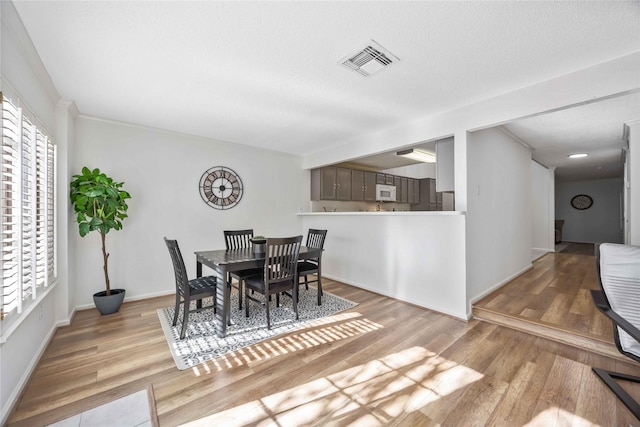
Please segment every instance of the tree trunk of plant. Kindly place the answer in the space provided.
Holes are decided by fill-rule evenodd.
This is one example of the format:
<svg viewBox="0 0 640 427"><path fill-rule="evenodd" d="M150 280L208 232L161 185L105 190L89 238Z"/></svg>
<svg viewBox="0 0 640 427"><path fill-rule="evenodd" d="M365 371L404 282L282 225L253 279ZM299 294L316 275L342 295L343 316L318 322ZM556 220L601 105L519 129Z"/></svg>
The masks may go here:
<svg viewBox="0 0 640 427"><path fill-rule="evenodd" d="M105 279L106 289L106 295L109 296L111 295L110 287L110 283L108 273L108 259L109 255L106 251L105 240L105 233L101 232L100 232L102 244L103 262L103 267Z"/></svg>

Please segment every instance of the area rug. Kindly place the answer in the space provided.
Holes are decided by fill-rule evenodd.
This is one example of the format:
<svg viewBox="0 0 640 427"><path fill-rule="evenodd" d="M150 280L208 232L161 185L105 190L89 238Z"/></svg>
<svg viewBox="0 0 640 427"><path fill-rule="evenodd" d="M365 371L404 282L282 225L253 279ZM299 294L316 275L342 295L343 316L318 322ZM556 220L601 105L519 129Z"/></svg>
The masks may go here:
<svg viewBox="0 0 640 427"><path fill-rule="evenodd" d="M358 304L351 301L324 291L321 305L317 306L317 288L310 286L308 290L300 288L298 307L299 319L295 321L291 298L285 296L280 298L281 306L276 308L274 300L270 304L271 329L267 329L265 307L250 300L250 318L245 317L244 304L242 310L238 309L238 293L232 290L230 302L232 324L227 327L227 336L219 339L215 332L215 319L213 308L190 314L186 336L184 340L179 339L181 326L182 308L179 313L178 322L175 327L171 326L175 309L171 307L159 309L157 311L168 344L178 369L183 370L236 350L301 327L321 318L326 317L353 307ZM204 305L211 304L211 297L205 300ZM255 294L256 299L263 295ZM196 308L193 300L192 309Z"/></svg>

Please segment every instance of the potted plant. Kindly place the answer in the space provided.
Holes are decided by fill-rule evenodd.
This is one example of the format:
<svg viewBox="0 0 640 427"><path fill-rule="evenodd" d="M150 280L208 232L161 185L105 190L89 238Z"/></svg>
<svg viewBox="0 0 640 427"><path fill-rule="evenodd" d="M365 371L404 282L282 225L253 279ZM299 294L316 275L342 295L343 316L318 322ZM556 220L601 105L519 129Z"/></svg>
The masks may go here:
<svg viewBox="0 0 640 427"><path fill-rule="evenodd" d="M111 289L108 271L108 259L109 255L106 251L105 242L106 234L111 230L122 230L122 220L127 217L128 206L126 200L131 198L130 194L122 189L124 183L116 182L98 169L91 170L83 166L81 175L74 175L70 185L70 198L77 217L80 237L83 237L93 231L98 231L101 237L103 261L103 267L106 290L93 294L94 302L101 314L110 314L118 311L124 299L125 289Z"/></svg>
<svg viewBox="0 0 640 427"><path fill-rule="evenodd" d="M251 240L251 241L253 245L253 249L254 253L259 254L265 253L266 245L266 237L262 236L258 235L260 236L254 236Z"/></svg>

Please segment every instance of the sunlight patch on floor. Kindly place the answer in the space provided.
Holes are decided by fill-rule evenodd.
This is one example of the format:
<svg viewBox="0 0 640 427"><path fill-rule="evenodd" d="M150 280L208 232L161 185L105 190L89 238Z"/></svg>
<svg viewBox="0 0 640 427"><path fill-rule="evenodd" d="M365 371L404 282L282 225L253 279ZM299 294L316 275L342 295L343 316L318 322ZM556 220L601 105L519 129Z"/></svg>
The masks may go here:
<svg viewBox="0 0 640 427"><path fill-rule="evenodd" d="M239 366L247 365L279 356L354 337L380 329L384 326L364 318L357 311L334 315L329 318L319 320L298 330L282 336L278 336L237 350L219 357L202 363L191 368L193 373L198 376Z"/></svg>
<svg viewBox="0 0 640 427"><path fill-rule="evenodd" d="M446 359L421 347L414 347L343 370L334 374L257 399L183 425L188 427L219 425L232 421L237 424L245 424L266 422L297 425L342 421L356 417L360 423L365 420L372 425L383 425L389 417L397 417L409 411L414 411L455 391L483 378L482 374L474 370Z"/></svg>

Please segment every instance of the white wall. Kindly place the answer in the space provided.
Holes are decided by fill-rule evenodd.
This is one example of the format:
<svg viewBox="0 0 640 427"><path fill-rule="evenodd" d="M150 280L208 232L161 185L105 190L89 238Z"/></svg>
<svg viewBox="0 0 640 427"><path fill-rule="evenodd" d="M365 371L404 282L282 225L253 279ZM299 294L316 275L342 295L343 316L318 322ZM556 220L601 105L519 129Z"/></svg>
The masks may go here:
<svg viewBox="0 0 640 427"><path fill-rule="evenodd" d="M329 278L467 320L466 306L464 233L465 227L465 216L459 213L445 212L411 212L402 214L386 213L301 214L304 228L328 229L322 261L322 275Z"/></svg>
<svg viewBox="0 0 640 427"><path fill-rule="evenodd" d="M81 116L76 119L76 143L70 164L77 174L83 166L99 168L117 181L123 181L132 198L129 202L129 218L125 219L123 230L110 232L107 236L107 249L110 253L109 270L112 287L126 289L128 299L175 292L175 285L169 255L163 240L163 236L178 239L190 278L195 275L194 251L224 247L223 229L253 228L256 234L279 236L301 234L301 223L296 214L301 206L306 181L299 157L228 143ZM74 250L75 306L92 306L92 294L104 289L99 233L93 233L82 238L74 232ZM233 209L223 211L214 209L204 203L199 193L198 185L203 172L214 166L227 166L240 174L244 187L244 196Z"/></svg>
<svg viewBox="0 0 640 427"><path fill-rule="evenodd" d="M41 294L36 301L27 301L24 307L23 317L8 318L0 322L0 424L4 424L11 408L54 331L57 325L56 294L58 283ZM20 104L36 116L37 123L55 137L55 106L59 98L11 2L3 1L0 4L0 27L2 91L20 97ZM66 234L66 224L58 229L58 233ZM63 140L56 143L63 145L67 142Z"/></svg>
<svg viewBox="0 0 640 427"><path fill-rule="evenodd" d="M627 123L629 127L629 149L627 159L629 164L628 168L629 180L629 197L627 201L629 205L629 221L627 224L629 228L629 233L628 244L636 245L640 245L640 120Z"/></svg>
<svg viewBox="0 0 640 427"><path fill-rule="evenodd" d="M622 213L622 199L623 179L610 179L566 182L556 181L556 191L555 214L557 219L565 219L562 241L593 243L607 242L616 243L623 243L623 236L621 219ZM570 204L571 199L577 194L585 194L591 196L593 200L593 204L591 208L584 210L574 209Z"/></svg>
<svg viewBox="0 0 640 427"><path fill-rule="evenodd" d="M475 301L531 266L532 232L532 197L531 152L505 134L494 129L481 130L467 135L467 170L468 184L466 244L468 301Z"/></svg>
<svg viewBox="0 0 640 427"><path fill-rule="evenodd" d="M532 248L538 250L553 252L555 249L554 215L555 215L553 202L554 194L554 171L547 168L532 160L531 165L532 189Z"/></svg>

